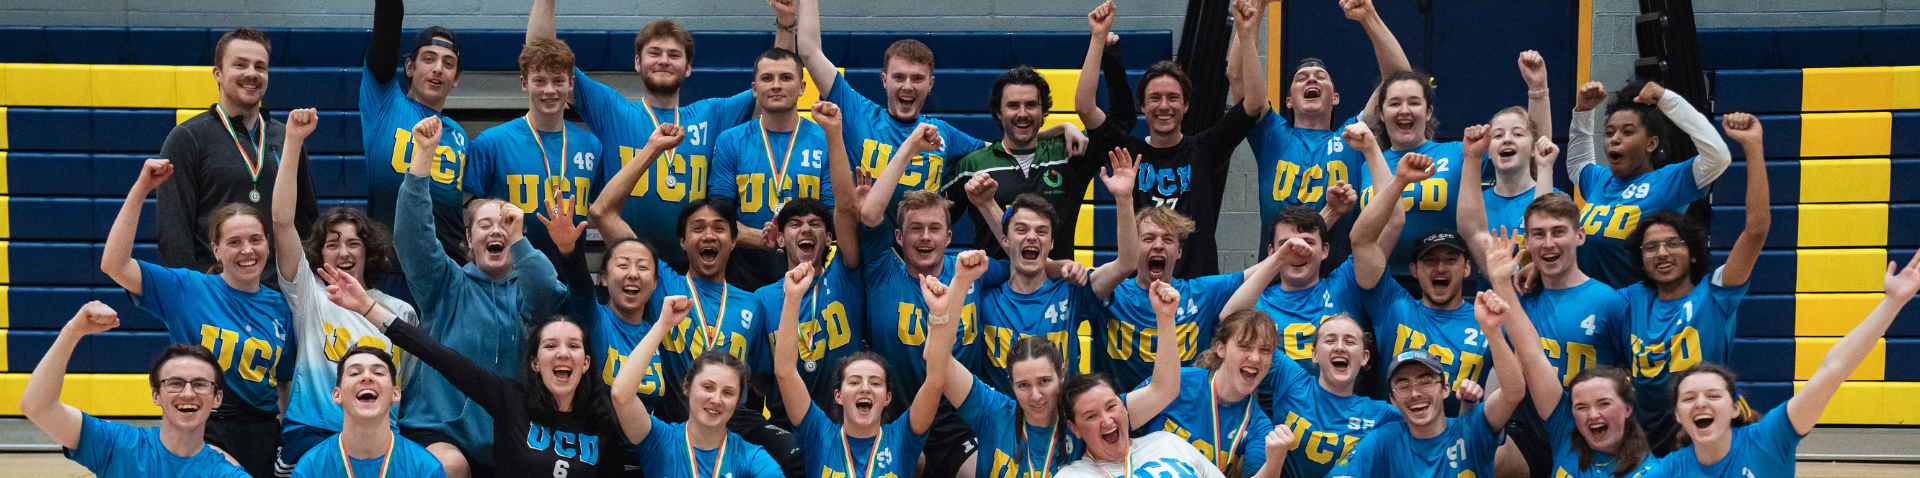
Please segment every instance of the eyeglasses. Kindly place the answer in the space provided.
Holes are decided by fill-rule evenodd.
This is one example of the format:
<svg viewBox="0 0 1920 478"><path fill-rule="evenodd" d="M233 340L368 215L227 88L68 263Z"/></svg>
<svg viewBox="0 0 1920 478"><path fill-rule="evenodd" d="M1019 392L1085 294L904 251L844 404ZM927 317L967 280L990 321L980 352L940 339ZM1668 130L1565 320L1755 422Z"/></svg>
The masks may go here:
<svg viewBox="0 0 1920 478"><path fill-rule="evenodd" d="M211 395L215 389L215 382L203 379L188 380L177 378L170 378L161 381L160 386L161 390L168 393L180 393L190 385L194 394L201 395Z"/></svg>
<svg viewBox="0 0 1920 478"><path fill-rule="evenodd" d="M1415 389L1428 389L1443 382L1439 379L1435 378L1426 378L1415 381L1405 382L1396 382L1391 388L1395 396L1405 396L1411 393Z"/></svg>
<svg viewBox="0 0 1920 478"><path fill-rule="evenodd" d="M1675 237L1676 238L1669 238L1663 241L1649 241L1642 244L1641 248L1644 253L1656 253L1663 249L1668 249L1681 250L1685 248L1686 243L1683 239Z"/></svg>

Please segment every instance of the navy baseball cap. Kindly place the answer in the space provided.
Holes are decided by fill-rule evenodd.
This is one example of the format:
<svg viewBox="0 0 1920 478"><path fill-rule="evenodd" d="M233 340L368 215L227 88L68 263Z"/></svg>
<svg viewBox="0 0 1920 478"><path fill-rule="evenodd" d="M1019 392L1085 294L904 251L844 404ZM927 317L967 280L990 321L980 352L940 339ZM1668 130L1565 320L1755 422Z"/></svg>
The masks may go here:
<svg viewBox="0 0 1920 478"><path fill-rule="evenodd" d="M1438 229L1429 232L1422 236L1416 243L1413 250L1413 261L1420 261L1428 252L1441 247L1447 247L1452 248L1464 255L1468 253L1469 249L1463 238L1452 229Z"/></svg>
<svg viewBox="0 0 1920 478"><path fill-rule="evenodd" d="M410 61L423 47L435 45L450 49L457 58L461 53L460 40L452 30L441 26L432 26L424 29L416 34L408 51L407 57ZM463 65L456 61L456 74L463 70Z"/></svg>
<svg viewBox="0 0 1920 478"><path fill-rule="evenodd" d="M1393 373L1406 364L1417 364L1425 366L1434 372L1444 377L1446 373L1439 359L1426 351L1418 349L1409 349L1396 355L1387 373L1390 381Z"/></svg>

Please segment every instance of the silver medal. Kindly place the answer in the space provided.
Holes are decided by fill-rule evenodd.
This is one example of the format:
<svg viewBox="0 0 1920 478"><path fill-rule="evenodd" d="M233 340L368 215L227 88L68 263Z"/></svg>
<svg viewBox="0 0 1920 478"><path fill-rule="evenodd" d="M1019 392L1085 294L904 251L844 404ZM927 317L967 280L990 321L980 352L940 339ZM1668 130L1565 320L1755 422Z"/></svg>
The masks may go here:
<svg viewBox="0 0 1920 478"><path fill-rule="evenodd" d="M803 365L807 372L814 372L816 369L816 362L812 360L806 360Z"/></svg>
<svg viewBox="0 0 1920 478"><path fill-rule="evenodd" d="M781 202L772 204L771 209L774 214L777 215L780 213L785 203Z"/></svg>
<svg viewBox="0 0 1920 478"><path fill-rule="evenodd" d="M258 203L261 198L259 191L256 189L252 189L249 194L249 199L251 202Z"/></svg>

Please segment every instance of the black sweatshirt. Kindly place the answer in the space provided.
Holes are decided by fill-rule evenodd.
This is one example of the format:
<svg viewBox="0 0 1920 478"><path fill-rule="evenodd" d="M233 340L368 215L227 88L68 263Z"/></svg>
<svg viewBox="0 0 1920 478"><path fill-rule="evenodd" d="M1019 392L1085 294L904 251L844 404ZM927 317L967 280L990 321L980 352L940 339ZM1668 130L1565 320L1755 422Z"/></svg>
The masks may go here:
<svg viewBox="0 0 1920 478"><path fill-rule="evenodd" d="M528 386L545 386L538 383L530 385L491 373L457 352L437 342L419 327L395 320L385 331L395 344L437 371L451 384L485 410L493 419L493 462L499 476L557 476L556 469L564 468L567 477L592 478L604 467L606 476L625 476L621 449L625 448L618 418L612 413L611 390L604 385L575 393L590 393L596 404L591 408L604 411L593 417L586 411L552 412L537 422L530 418L525 398ZM588 377L586 369L575 373L580 380Z"/></svg>
<svg viewBox="0 0 1920 478"><path fill-rule="evenodd" d="M1195 232L1187 237L1182 249L1182 257L1174 267L1173 277L1188 279L1218 274L1217 244L1214 237L1231 157L1235 148L1243 141L1256 123L1256 118L1246 114L1242 104L1237 103L1228 108L1217 124L1196 134L1183 135L1179 143L1165 148L1152 147L1146 139L1136 138L1111 119L1089 131L1089 151L1109 151L1116 147L1127 147L1131 153L1143 156L1138 171L1140 188L1134 197L1136 211L1155 206L1167 206L1192 219L1196 226Z"/></svg>
<svg viewBox="0 0 1920 478"><path fill-rule="evenodd" d="M284 143L285 127L264 109L258 110L259 120L250 131L238 116L228 117L234 128L231 133L219 117L220 112L210 105L207 110L174 127L161 147L159 157L170 161L176 173L158 187L157 240L161 266L206 271L217 262L212 253L208 218L215 210L229 202L253 206L260 214L263 229L271 239L270 218L274 185ZM299 189L294 223L297 231L306 235L318 214L313 182L303 149L298 175ZM265 157L257 179L251 174L247 158L253 158L262 130L266 136ZM273 261L267 261L262 284L274 282L275 270ZM251 194L256 191L259 201L252 201Z"/></svg>

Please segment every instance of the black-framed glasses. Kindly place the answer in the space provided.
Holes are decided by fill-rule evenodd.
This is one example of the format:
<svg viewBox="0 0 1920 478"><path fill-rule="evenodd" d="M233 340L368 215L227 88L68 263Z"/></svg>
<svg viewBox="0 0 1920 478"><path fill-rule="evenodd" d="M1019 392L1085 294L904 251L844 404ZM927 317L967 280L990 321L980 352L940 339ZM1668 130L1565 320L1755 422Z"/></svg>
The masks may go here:
<svg viewBox="0 0 1920 478"><path fill-rule="evenodd" d="M199 379L189 380L178 378L169 378L160 381L160 389L165 392L170 393L180 393L190 387L194 394L201 395L211 395L216 388L215 382L204 379Z"/></svg>
<svg viewBox="0 0 1920 478"><path fill-rule="evenodd" d="M1686 241L1677 237L1666 239L1662 241L1646 241L1641 246L1641 250L1645 253L1656 253L1663 249L1683 250L1686 246Z"/></svg>

